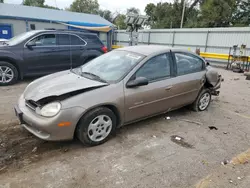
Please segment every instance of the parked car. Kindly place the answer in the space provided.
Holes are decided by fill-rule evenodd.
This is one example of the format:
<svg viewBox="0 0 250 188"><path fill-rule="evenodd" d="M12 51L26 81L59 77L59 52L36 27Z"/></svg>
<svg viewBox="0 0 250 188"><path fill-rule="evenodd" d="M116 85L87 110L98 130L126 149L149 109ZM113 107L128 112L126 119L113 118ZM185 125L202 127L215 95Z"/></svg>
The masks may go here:
<svg viewBox="0 0 250 188"><path fill-rule="evenodd" d="M19 35L0 45L0 86L3 86L13 84L19 79L21 79L26 76L35 76L48 74L68 69L79 66L92 59L102 54L107 52L107 48L105 46L95 34L77 31L67 30L34 30Z"/></svg>
<svg viewBox="0 0 250 188"><path fill-rule="evenodd" d="M189 105L196 111L205 111L211 102L211 95L219 95L218 90L221 84L221 77L213 68L207 68L205 62L202 58L191 52L159 46L149 46L141 46L129 47L118 49L98 57L82 66L74 69L60 72L43 77L32 82L25 90L21 96L15 109L16 114L19 118L22 125L29 131L38 137L45 140L67 140L71 139L76 135L82 143L93 146L104 143L117 128L130 123Z"/></svg>

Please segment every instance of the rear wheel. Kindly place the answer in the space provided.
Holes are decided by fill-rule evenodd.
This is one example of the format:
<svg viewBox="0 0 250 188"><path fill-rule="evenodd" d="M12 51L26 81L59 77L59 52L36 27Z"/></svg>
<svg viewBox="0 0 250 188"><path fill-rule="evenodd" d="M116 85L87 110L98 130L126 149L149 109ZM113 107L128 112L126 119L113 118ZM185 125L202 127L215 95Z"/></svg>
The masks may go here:
<svg viewBox="0 0 250 188"><path fill-rule="evenodd" d="M0 86L5 86L13 84L17 82L18 78L18 72L15 66L10 63L2 61L0 61Z"/></svg>
<svg viewBox="0 0 250 188"><path fill-rule="evenodd" d="M100 107L90 111L82 117L79 123L76 131L78 139L84 144L86 145L93 146L101 144L105 142L110 138L111 134L115 131L116 127L116 117L114 113L108 108L104 107Z"/></svg>
<svg viewBox="0 0 250 188"><path fill-rule="evenodd" d="M203 111L207 109L211 101L211 94L209 90L207 89L203 89L200 93L196 100L192 105L192 108L193 110L198 112L199 111Z"/></svg>

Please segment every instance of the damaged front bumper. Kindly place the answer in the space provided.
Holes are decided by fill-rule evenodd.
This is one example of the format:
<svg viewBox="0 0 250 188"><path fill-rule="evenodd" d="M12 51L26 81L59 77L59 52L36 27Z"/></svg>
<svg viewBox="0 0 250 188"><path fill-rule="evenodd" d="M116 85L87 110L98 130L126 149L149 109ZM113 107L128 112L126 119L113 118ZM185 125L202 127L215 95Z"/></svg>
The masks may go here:
<svg viewBox="0 0 250 188"><path fill-rule="evenodd" d="M84 110L83 108L79 107L78 107L63 109L55 116L49 118L38 115L35 111L26 106L24 97L22 95L19 100L18 104L14 108L16 115L20 121L20 124L27 130L33 134L41 139L50 141L69 140L73 139L76 126L77 126L78 121L82 114ZM67 126L60 126L62 122L69 122L71 123Z"/></svg>

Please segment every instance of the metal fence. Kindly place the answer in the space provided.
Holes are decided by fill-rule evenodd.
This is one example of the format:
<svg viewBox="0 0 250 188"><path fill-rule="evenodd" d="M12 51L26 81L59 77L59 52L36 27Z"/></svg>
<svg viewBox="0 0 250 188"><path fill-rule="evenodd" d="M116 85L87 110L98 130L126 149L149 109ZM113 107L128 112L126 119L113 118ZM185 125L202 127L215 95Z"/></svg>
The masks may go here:
<svg viewBox="0 0 250 188"><path fill-rule="evenodd" d="M229 48L235 45L241 46L241 44L247 45L246 51L246 55L250 55L250 27L233 27L231 28L203 28L181 29L162 29L140 30L138 36L138 45L166 45L178 48L185 48L190 50L194 52L196 48L200 48L200 52L205 52L229 54ZM129 33L123 30L117 30L114 35L114 44L118 45L127 46L129 45Z"/></svg>

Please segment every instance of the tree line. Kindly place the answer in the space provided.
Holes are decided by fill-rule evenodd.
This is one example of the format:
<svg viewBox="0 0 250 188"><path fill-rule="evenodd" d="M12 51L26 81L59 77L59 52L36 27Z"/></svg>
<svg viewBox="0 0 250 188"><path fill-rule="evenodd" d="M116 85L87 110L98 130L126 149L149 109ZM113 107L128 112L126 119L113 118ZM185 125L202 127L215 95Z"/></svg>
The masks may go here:
<svg viewBox="0 0 250 188"><path fill-rule="evenodd" d="M145 10L146 14L150 17L149 24L152 28L176 28L180 27L181 17L184 4L185 6L184 27L188 28L207 27L220 27L243 26L249 26L250 22L250 0L194 0L190 1L184 0L174 0L173 3L164 2L163 4L162 2L155 4L151 3L146 5Z"/></svg>
<svg viewBox="0 0 250 188"><path fill-rule="evenodd" d="M154 29L163 28L179 28L181 23L181 19L183 10L183 6L185 6L185 12L183 22L183 28L212 27L225 27L246 26L250 26L250 0L175 0L172 2L167 2L151 3L147 4L144 11L149 18L147 25ZM123 13L115 12L115 13L105 9L101 9L98 0L74 0L70 6L66 10L74 12L79 12L93 14L97 14L103 17L107 20L111 22L115 25L120 29L126 29L126 25L124 22L127 13L131 13L140 14L140 10L134 7L129 8ZM45 0L24 0L22 4L24 5L41 7L55 9L59 8L51 6L45 4ZM0 4L4 2L4 0L0 0Z"/></svg>

